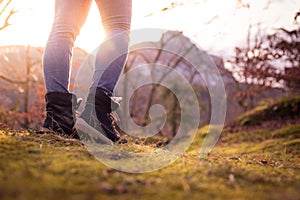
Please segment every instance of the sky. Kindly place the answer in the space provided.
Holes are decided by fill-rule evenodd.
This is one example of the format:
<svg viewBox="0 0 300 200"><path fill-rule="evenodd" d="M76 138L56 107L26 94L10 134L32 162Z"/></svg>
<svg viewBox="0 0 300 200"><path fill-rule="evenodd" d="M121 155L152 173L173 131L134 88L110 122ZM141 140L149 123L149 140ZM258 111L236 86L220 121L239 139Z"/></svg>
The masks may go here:
<svg viewBox="0 0 300 200"><path fill-rule="evenodd" d="M156 28L183 31L183 34L188 37L202 48L217 55L230 56L235 46L243 46L245 42L249 24L255 25L260 24L262 31L271 32L280 27L285 27L289 29L293 27L293 19L296 12L300 11L300 0L181 0L175 1L180 5L162 12L163 8L169 7L174 0L133 0L132 30L147 28ZM12 25L0 32L0 46L5 45L18 45L45 46L52 25L54 13L54 0L15 0L14 8L18 11L10 21ZM93 51L101 42L104 37L100 16L95 3L93 3L88 17L74 45L81 48L89 52Z"/></svg>

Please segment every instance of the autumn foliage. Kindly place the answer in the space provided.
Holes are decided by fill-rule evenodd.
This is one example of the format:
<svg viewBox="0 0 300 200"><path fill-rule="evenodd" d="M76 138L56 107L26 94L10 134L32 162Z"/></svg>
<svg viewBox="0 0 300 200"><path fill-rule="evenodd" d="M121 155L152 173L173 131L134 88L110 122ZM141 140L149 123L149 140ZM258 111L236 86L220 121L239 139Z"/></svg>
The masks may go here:
<svg viewBox="0 0 300 200"><path fill-rule="evenodd" d="M234 59L231 61L233 65L233 70L237 75L241 81L246 83L251 86L247 91L240 93L240 96L248 96L261 91L269 87L279 87L293 93L298 93L300 86L300 43L299 39L300 31L300 24L296 22L299 15L298 13L295 17L295 28L291 30L287 30L283 28L278 29L272 34L262 34L260 30L253 35L252 32L253 26L249 27L247 42L246 47L236 47Z"/></svg>

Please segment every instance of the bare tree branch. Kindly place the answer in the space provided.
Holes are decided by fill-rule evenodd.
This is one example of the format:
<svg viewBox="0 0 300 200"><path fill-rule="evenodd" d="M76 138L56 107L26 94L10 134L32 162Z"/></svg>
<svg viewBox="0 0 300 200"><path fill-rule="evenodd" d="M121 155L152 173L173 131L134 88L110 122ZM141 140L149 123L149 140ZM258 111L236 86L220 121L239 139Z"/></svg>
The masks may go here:
<svg viewBox="0 0 300 200"><path fill-rule="evenodd" d="M12 1L13 0L8 0L0 12L0 16L3 15L3 14L6 10L8 6L9 6ZM1 4L3 1L0 2L0 3Z"/></svg>
<svg viewBox="0 0 300 200"><path fill-rule="evenodd" d="M26 82L23 80L18 80L12 79L6 76L0 74L0 79L1 79L10 83L17 84L23 84Z"/></svg>
<svg viewBox="0 0 300 200"><path fill-rule="evenodd" d="M13 9L12 8L7 16L6 16L2 25L0 25L0 31L9 26L10 25L9 21L10 19L17 11ZM3 16L5 11L7 10L9 5L11 4L12 0L8 0L0 12L0 17ZM3 1L0 2L1 4Z"/></svg>
<svg viewBox="0 0 300 200"><path fill-rule="evenodd" d="M162 8L153 12L147 14L143 17L149 17L159 13L169 11L178 7L187 6L185 5L192 4L197 4L202 3L205 1L203 0L185 0L177 1L179 0L175 1L174 1L169 4L169 5Z"/></svg>
<svg viewBox="0 0 300 200"><path fill-rule="evenodd" d="M269 8L271 4L271 0L268 0L265 5L263 9L265 10L269 9Z"/></svg>
<svg viewBox="0 0 300 200"><path fill-rule="evenodd" d="M212 22L220 18L218 15L216 15L210 19L206 22L204 23L207 25L211 24Z"/></svg>
<svg viewBox="0 0 300 200"><path fill-rule="evenodd" d="M298 17L300 17L300 11L298 12L297 12L294 18L294 21L296 24Z"/></svg>
<svg viewBox="0 0 300 200"><path fill-rule="evenodd" d="M6 18L4 22L0 27L0 31L9 26L10 25L12 24L9 23L9 19L17 12L15 10L11 10L9 14Z"/></svg>

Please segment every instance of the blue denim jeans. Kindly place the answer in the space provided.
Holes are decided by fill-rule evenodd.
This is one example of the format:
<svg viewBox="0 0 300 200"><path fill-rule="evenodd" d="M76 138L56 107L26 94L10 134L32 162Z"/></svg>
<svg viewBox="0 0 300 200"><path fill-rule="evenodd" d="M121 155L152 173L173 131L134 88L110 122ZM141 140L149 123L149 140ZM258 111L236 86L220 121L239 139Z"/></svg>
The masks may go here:
<svg viewBox="0 0 300 200"><path fill-rule="evenodd" d="M81 28L85 21L90 8L91 2L93 0L55 0L55 16L52 28L45 50L43 60L43 66L45 82L47 93L54 92L68 92L70 66L74 42L79 33ZM96 54L95 69L93 77L93 82L91 87L100 87L111 96L121 73L127 57L131 19L131 14L132 4L131 0L95 0L97 4L101 17L105 33L105 40L100 46Z"/></svg>

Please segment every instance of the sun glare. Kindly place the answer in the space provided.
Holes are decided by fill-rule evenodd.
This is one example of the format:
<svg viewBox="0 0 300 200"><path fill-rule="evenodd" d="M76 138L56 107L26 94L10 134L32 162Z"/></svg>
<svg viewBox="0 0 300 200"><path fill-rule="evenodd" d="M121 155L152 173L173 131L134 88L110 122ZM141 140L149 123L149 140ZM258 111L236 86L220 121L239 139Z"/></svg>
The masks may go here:
<svg viewBox="0 0 300 200"><path fill-rule="evenodd" d="M272 2L269 6L268 0L255 1L253 0L230 0L222 1L218 0L202 1L177 1L184 5L161 11L171 5L172 0L155 0L149 1L133 0L132 29L151 28L157 28L183 31L185 35L189 37L196 42L203 48L222 53L228 54L230 48L244 43L249 24L255 25L260 23L262 28L271 29L292 24L293 16L299 10L300 2L295 5L295 1L289 0ZM18 12L15 15L10 21L12 25L0 32L0 45L22 45L45 46L53 22L54 10L54 1L29 0L27 1L15 1L15 7ZM85 24L82 29L80 34L77 39L75 45L80 47L89 52L94 50L102 41L104 37L104 33L97 7L94 0L91 9ZM281 10L285 10L284 15L280 14ZM238 3L250 6L238 6Z"/></svg>

